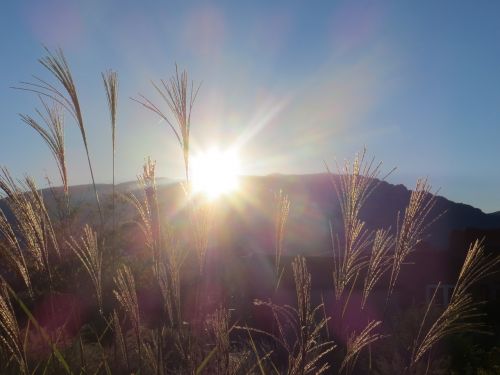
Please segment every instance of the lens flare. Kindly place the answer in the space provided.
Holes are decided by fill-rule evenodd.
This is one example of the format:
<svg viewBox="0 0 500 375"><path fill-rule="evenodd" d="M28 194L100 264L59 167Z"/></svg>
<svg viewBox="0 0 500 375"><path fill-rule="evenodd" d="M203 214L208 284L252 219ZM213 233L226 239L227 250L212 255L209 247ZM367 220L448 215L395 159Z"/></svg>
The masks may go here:
<svg viewBox="0 0 500 375"><path fill-rule="evenodd" d="M196 194L203 194L209 199L215 199L222 195L229 193L238 188L239 183L240 165L239 158L236 152L232 150L228 151L223 151L213 148L205 152L199 154L193 157L191 163L191 180L192 192Z"/></svg>

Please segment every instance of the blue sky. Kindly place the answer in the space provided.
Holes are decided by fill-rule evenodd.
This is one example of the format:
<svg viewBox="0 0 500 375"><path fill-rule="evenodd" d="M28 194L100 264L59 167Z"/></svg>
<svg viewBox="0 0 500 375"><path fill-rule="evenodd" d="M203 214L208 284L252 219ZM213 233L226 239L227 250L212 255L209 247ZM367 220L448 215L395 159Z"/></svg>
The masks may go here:
<svg viewBox="0 0 500 375"><path fill-rule="evenodd" d="M430 1L406 2L330 1L320 2L266 1L228 2L158 1L85 1L42 0L5 2L0 13L0 41L2 48L0 76L0 119L1 133L0 164L9 167L16 176L31 174L43 185L44 173L56 178L56 168L47 147L18 117L18 113L33 114L38 101L32 95L8 88L34 75L50 78L36 60L45 54L41 45L63 48L72 68L82 103L97 181L111 181L110 127L100 72L111 67L118 71L120 82L117 146L117 176L119 181L133 180L147 155L157 160L161 176L182 176L182 157L164 123L129 99L141 93L159 102L149 81L170 77L176 63L188 69L192 78L203 83L193 115L192 136L195 151L215 144L225 148L238 141L245 173L250 174L322 172L324 160L331 164L349 157L366 146L370 154L383 161L386 168L399 167L389 180L412 187L419 176L426 176L445 197L479 207L487 212L500 210L500 21L500 2ZM77 127L67 115L66 133L70 184L88 183L89 176Z"/></svg>

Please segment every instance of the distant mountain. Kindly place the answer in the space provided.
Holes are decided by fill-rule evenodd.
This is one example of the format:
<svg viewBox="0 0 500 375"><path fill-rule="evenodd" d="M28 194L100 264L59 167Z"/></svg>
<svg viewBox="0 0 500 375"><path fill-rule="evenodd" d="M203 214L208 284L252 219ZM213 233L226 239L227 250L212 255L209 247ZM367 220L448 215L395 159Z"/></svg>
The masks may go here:
<svg viewBox="0 0 500 375"><path fill-rule="evenodd" d="M290 214L286 231L285 245L289 253L332 254L329 221L335 232L343 227L338 198L333 184L339 182L338 176L330 176L326 174L298 175L276 175L248 177L242 179L240 191L233 196L229 196L218 204L218 227L222 229L216 238L226 242L226 246L239 249L244 252L266 252L273 248L274 235L273 212L274 194L281 189L290 196L291 203ZM500 228L500 215L485 214L481 210L465 204L453 202L438 195L430 218L440 217L430 227L426 240L429 246L442 250L447 248L451 232L468 228L485 229ZM411 191L402 185L395 185L382 181L366 202L360 214L369 229L388 228L395 229L398 212L403 212L408 203ZM166 210L178 211L174 202L180 189L174 184L159 190L161 198Z"/></svg>
<svg viewBox="0 0 500 375"><path fill-rule="evenodd" d="M274 231L273 216L274 193L281 189L288 194L291 201L290 215L286 231L285 246L289 254L302 253L313 255L331 254L330 221L335 231L341 228L341 218L338 199L332 183L338 183L338 176L331 177L326 174L298 175L274 175L242 178L239 191L222 199L217 204L215 229L217 242L214 246L223 246L245 254L268 252L273 252ZM443 215L431 226L427 240L428 244L437 249L447 248L450 232L468 228L487 229L500 228L500 212L487 214L478 209L468 205L453 202L438 195L431 217ZM367 201L361 213L361 218L369 229L386 228L396 228L396 219L399 212L404 212L411 192L404 185L395 185L385 182L381 182ZM183 192L180 184L169 180L162 180L158 188L161 209L165 211L165 215L173 220L182 213L181 199ZM79 206L85 220L90 221L96 215L92 185L72 186L70 190L73 204ZM110 209L109 205L112 188L110 184L98 184L98 191L105 211ZM121 193L139 192L139 186L134 182L117 184L117 191ZM119 218L123 221L131 220L135 215L134 209L121 203ZM55 203L47 189L43 191L49 206ZM5 202L0 201L0 208L5 208Z"/></svg>
<svg viewBox="0 0 500 375"><path fill-rule="evenodd" d="M307 245L320 237L326 238L327 247L319 246L320 251L331 251L328 221L332 222L334 228L341 228L341 217L338 199L333 184L339 182L338 176L333 176L333 183L331 177L326 174L314 174L312 175L274 175L263 177L249 177L245 183L253 201L266 202L261 204L270 206L272 197L268 192L281 189L289 194L292 204L288 232L291 247L312 248ZM488 229L500 228L500 215L490 214L485 214L481 210L465 204L453 202L438 195L431 217L441 216L430 228L427 240L431 245L439 249L447 248L450 234L454 230L462 230L468 228ZM395 228L398 212L403 212L408 203L411 191L402 185L395 185L382 181L369 198L361 212L361 219L365 221L368 228ZM267 210L266 216L271 213Z"/></svg>

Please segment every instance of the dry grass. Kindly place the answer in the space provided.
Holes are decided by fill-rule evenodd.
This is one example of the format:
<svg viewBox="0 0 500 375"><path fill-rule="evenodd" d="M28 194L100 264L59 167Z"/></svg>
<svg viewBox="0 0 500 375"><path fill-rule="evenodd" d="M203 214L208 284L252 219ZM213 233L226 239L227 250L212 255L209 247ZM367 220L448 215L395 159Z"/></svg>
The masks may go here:
<svg viewBox="0 0 500 375"><path fill-rule="evenodd" d="M170 326L172 328L180 327L182 323L181 308L181 269L183 258L178 249L172 248L168 257L168 258L160 264L158 280Z"/></svg>
<svg viewBox="0 0 500 375"><path fill-rule="evenodd" d="M17 365L17 368L21 374L29 374L28 365L22 336L9 296L9 292L4 280L0 280L0 341Z"/></svg>
<svg viewBox="0 0 500 375"><path fill-rule="evenodd" d="M150 250L153 259L155 275L158 275L160 259L161 235L161 224L159 214L156 180L155 175L156 162L152 160L148 157L143 167L143 173L138 176L138 182L145 196L141 200L135 195L130 193L124 197L136 210L139 215L139 219L135 221L141 229L145 237L145 245Z"/></svg>
<svg viewBox="0 0 500 375"><path fill-rule="evenodd" d="M142 349L143 344L141 332L141 322L134 277L129 267L125 265L121 265L117 272L116 276L114 277L115 289L113 292L126 317L132 326L135 335L139 360L139 368L141 367L142 357Z"/></svg>
<svg viewBox="0 0 500 375"><path fill-rule="evenodd" d="M13 233L18 233L22 242L35 261L36 268L44 270L48 272L50 278L51 274L50 261L50 252L54 251L59 256L59 247L52 223L41 193L38 189L33 179L27 176L23 182L16 183L6 168L1 168L0 181L0 189L6 196L8 206L15 218L13 226L11 229ZM9 230L6 228L5 232L8 234ZM4 223L4 227L8 224Z"/></svg>
<svg viewBox="0 0 500 375"><path fill-rule="evenodd" d="M234 373L230 366L230 349L231 351L229 332L230 334L230 323L229 325L230 316L229 312L223 308L219 308L212 314L208 316L206 321L208 334L210 335L215 345L214 349L215 349L216 356L214 369L216 374L229 374Z"/></svg>
<svg viewBox="0 0 500 375"><path fill-rule="evenodd" d="M98 303L100 313L103 314L102 287L102 251L100 246L98 245L97 234L90 226L86 225L84 228L83 234L78 241L73 236L66 242L70 249L74 252L89 275L94 286Z"/></svg>
<svg viewBox="0 0 500 375"><path fill-rule="evenodd" d="M116 120L117 116L118 96L118 80L117 73L111 70L109 70L102 74L103 83L105 88L108 105L110 116L112 135L112 148L113 156L115 155L116 147Z"/></svg>
<svg viewBox="0 0 500 375"><path fill-rule="evenodd" d="M270 300L257 300L254 304L266 307L274 326L270 331L238 326L249 338L234 335L232 318L227 305L208 312L201 307L207 298L202 288L212 275L207 274L205 265L214 218L214 204L192 196L189 181L191 113L200 87L188 82L187 72L176 69L172 78L152 85L167 106L166 112L142 95L136 101L155 113L168 124L181 148L185 171L187 228L177 231L160 209L156 176L156 163L148 158L138 179L144 195L130 195L126 198L137 209L139 226L143 232L147 259L113 253L112 260L120 263L110 288L116 300L111 313L103 310L103 300L110 291L103 279L109 270L104 267L103 239L108 235L95 184L82 112L75 84L68 64L61 49L53 53L46 49L47 55L39 61L51 73L57 84L35 77L34 83L23 83L21 89L37 93L42 99L43 111L37 111L41 121L24 114L21 119L36 131L48 145L56 161L67 200L66 207L69 216L68 179L64 143L63 109L77 122L84 144L102 224L96 231L87 225L80 236L75 236L76 231L58 233L40 192L32 178L15 181L5 167L0 170L0 188L14 217L11 221L0 211L0 249L33 297L33 275L48 273L51 293L55 293L51 278L62 276L51 263L60 253L61 244L72 250L89 276L94 287L100 316L99 323L91 322L78 333L80 351L78 372L84 373L95 367L95 371L123 373L125 365L128 373L180 373L199 374L282 373L292 375L317 374L336 371L348 374L354 372L362 352L382 339L390 339L383 331L383 321L364 316L368 325L356 329L344 323L350 298L357 286L362 285L360 313L368 315L367 302L376 286L386 274L390 274L387 299L393 294L403 262L419 243L434 220L432 216L435 200L425 179L419 181L393 234L389 228L370 231L361 218L362 207L381 181L381 164L367 159L365 150L339 168L339 180L332 179L340 204L342 219L341 229L330 226L334 251L332 299L336 306L325 305L322 294L318 305L312 294L312 276L303 257L296 257L291 265L296 296L292 305L280 305ZM450 302L433 323L428 323L430 304L413 343L407 371L414 369L444 337L454 333L481 329L476 320L479 316L470 289L497 268L500 258L486 257L481 242L476 242L469 251ZM0 370L13 369L19 373L28 373L27 348L21 333L33 324L47 340L52 352L35 365L42 372L70 371L57 346L62 345L67 338L58 336L54 343L21 299L2 281L0 288L0 356L8 358L9 364L0 363ZM283 262L285 231L291 203L287 195L280 191L275 197L274 228L274 271L276 282L273 297L277 297L285 269ZM113 160L113 237L116 231L115 212L115 165L118 82L116 72L109 71L102 74L111 124ZM159 317L151 323L139 303L136 286L142 286L145 278L160 300ZM10 302L9 293L19 304L30 323L23 327ZM199 272L187 286L181 276L188 261L191 268L199 266ZM187 299L182 293L187 290L195 295L194 313L184 314ZM111 330L113 350L106 343ZM89 352L95 353L94 364L90 365ZM329 322L341 328L329 331ZM50 106L42 98L50 98L54 103ZM82 340L85 330L93 334ZM266 344L266 339L272 339L271 349ZM58 259L63 266L67 265L63 257Z"/></svg>
<svg viewBox="0 0 500 375"><path fill-rule="evenodd" d="M115 346L119 347L120 352L126 363L128 369L130 372L130 362L128 352L128 348L127 348L125 339L118 315L115 309L112 316L113 328L115 340Z"/></svg>
<svg viewBox="0 0 500 375"><path fill-rule="evenodd" d="M374 159L368 162L366 160L366 150L355 157L352 163L346 161L341 169L338 165L339 177L339 184L332 177L332 182L337 193L340 205L343 223L343 241L335 240L332 228L332 244L337 247L337 252L334 251L334 263L333 278L336 299L340 300L347 289L354 284L363 266L363 252L370 246L372 233L365 228L365 224L360 218L360 211L367 199L383 179L379 181L381 163L374 165Z"/></svg>
<svg viewBox="0 0 500 375"><path fill-rule="evenodd" d="M382 277L387 272L390 270L392 263L392 257L388 254L393 247L394 241L393 237L388 230L380 229L376 231L372 246L371 254L368 262L362 295L362 300L361 307L364 308L371 292L377 283Z"/></svg>
<svg viewBox="0 0 500 375"><path fill-rule="evenodd" d="M321 333L325 328L330 318L321 315L323 307L321 304L313 308L311 306L311 276L307 269L306 260L302 257L296 257L293 262L292 266L295 284L297 303L297 308L288 305L280 306L273 303L259 300L255 301L256 305L266 306L271 310L277 327L278 335L258 330L253 331L270 337L282 348L286 351L288 358L286 365L281 371L287 375L321 374L325 372L332 366L325 359L326 355L334 350L335 346L333 341L322 338ZM281 365L273 365L276 369Z"/></svg>
<svg viewBox="0 0 500 375"><path fill-rule="evenodd" d="M189 181L189 145L191 122L191 112L201 85L195 87L192 81L190 86L188 83L188 75L186 71L179 72L177 64L175 69L175 73L168 81L160 80L159 84L152 82L154 88L166 104L176 120L175 122L171 121L170 117L150 100L141 94L139 95L139 99L133 99L156 114L169 125L175 136L182 150L184 160L186 181Z"/></svg>
<svg viewBox="0 0 500 375"><path fill-rule="evenodd" d="M439 215L431 219L430 214L436 202L436 196L430 193L431 187L425 179L419 179L414 190L411 193L408 205L404 213L402 220L398 217L398 224L395 242L395 248L393 256L393 261L387 299L393 292L403 262L410 253L413 252L424 237L429 227L434 221L438 219Z"/></svg>
<svg viewBox="0 0 500 375"><path fill-rule="evenodd" d="M5 215L0 209L0 232L5 242L0 243L0 251L19 275L20 275L29 292L30 296L33 296L33 293L30 275L26 259L20 243L10 223L5 216Z"/></svg>
<svg viewBox="0 0 500 375"><path fill-rule="evenodd" d="M156 162L148 158L146 162L143 166L143 171L142 175L138 176L138 180L144 191L145 197L144 202L142 207L145 209L144 213L141 217L143 221L143 225L148 228L147 234L149 237L148 242L152 251L153 261L156 275L158 274L158 270L160 259L161 233L161 225L159 211L155 173L156 166Z"/></svg>
<svg viewBox="0 0 500 375"><path fill-rule="evenodd" d="M90 155L83 115L76 86L68 63L61 48L53 52L45 48L47 55L39 59L40 64L51 74L62 87L58 88L53 84L41 78L34 76L34 82L21 82L21 87L16 88L35 93L43 97L47 97L59 104L71 115L78 125L84 145L93 186L100 217L102 224L103 220L102 211L96 186Z"/></svg>
<svg viewBox="0 0 500 375"><path fill-rule="evenodd" d="M44 111L36 110L44 125L30 116L26 115L20 115L22 121L35 130L39 134L49 147L52 154L56 162L59 172L65 196L66 210L69 210L69 203L68 178L66 160L64 136L64 117L61 106L56 102L50 107L41 97L41 101Z"/></svg>
<svg viewBox="0 0 500 375"><path fill-rule="evenodd" d="M125 313L128 319L138 334L140 330L140 317L135 285L135 281L132 273L129 267L123 264L118 270L116 275L114 278L115 286L114 295Z"/></svg>
<svg viewBox="0 0 500 375"><path fill-rule="evenodd" d="M143 347L145 367L147 373L156 374L160 375L164 373L163 369L164 365L163 363L162 338L162 334L161 330L158 330L156 335L153 331L147 331L148 335L143 341Z"/></svg>
<svg viewBox="0 0 500 375"><path fill-rule="evenodd" d="M112 217L113 239L112 249L113 253L113 262L116 257L116 240L115 236L116 232L116 201L115 166L116 144L116 126L118 102L118 78L117 73L109 69L107 72L101 74L106 93L107 100L110 117L112 138L112 204Z"/></svg>
<svg viewBox="0 0 500 375"><path fill-rule="evenodd" d="M427 311L422 320L419 332L414 342L411 359L410 367L415 366L422 358L427 353L440 341L447 336L456 333L481 330L484 327L478 319L483 315L479 313L478 304L473 298L471 289L481 280L490 276L493 272L497 271L497 267L500 263L500 256L485 256L482 241L476 240L469 248L468 252L460 273L449 303L443 311L430 327L424 335L423 330L430 307L433 304L434 296L429 304Z"/></svg>
<svg viewBox="0 0 500 375"><path fill-rule="evenodd" d="M361 333L357 334L354 332L351 333L348 339L346 347L346 354L341 364L339 372L345 371L346 374L352 373L358 357L361 351L366 347L380 339L382 336L381 334L372 332L381 324L381 321L370 321Z"/></svg>
<svg viewBox="0 0 500 375"><path fill-rule="evenodd" d="M311 310L311 275L308 271L305 258L301 257L297 257L292 264L293 271L297 296L297 308L299 335L297 355L292 362L291 370L290 374L305 374L312 373L319 374L328 370L330 366L326 362L321 363L322 358L334 349L333 342L329 341L322 342L320 335L321 332L328 323L329 318L317 318L323 306L319 305Z"/></svg>
<svg viewBox="0 0 500 375"><path fill-rule="evenodd" d="M290 209L290 202L288 195L284 194L281 189L275 196L275 211L274 215L275 223L275 269L276 285L276 289L278 289L284 271L284 267L281 263L281 258L285 249L283 245L286 225Z"/></svg>
<svg viewBox="0 0 500 375"><path fill-rule="evenodd" d="M156 163L148 158L143 167L143 172L138 178L139 183L144 193L144 197L141 200L133 194L129 194L126 198L135 208L140 218L136 222L139 226L144 234L146 247L150 250L153 261L153 272L163 297L165 309L171 327L178 327L181 323L180 300L180 270L185 257L179 250L169 230L165 233L165 228L162 224L159 210L155 172Z"/></svg>
<svg viewBox="0 0 500 375"><path fill-rule="evenodd" d="M213 209L212 202L201 200L197 200L193 199L190 203L188 208L190 212L191 232L194 248L196 253L199 266L200 275L202 275L204 270L207 251L208 251L210 235L213 223Z"/></svg>

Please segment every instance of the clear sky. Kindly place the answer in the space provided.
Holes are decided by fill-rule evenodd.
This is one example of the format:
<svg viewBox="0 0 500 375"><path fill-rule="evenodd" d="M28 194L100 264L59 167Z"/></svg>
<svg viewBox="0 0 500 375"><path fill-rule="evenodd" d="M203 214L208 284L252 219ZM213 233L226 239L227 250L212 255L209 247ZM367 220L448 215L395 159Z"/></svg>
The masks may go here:
<svg viewBox="0 0 500 375"><path fill-rule="evenodd" d="M129 98L141 93L160 103L149 81L171 76L175 62L188 69L194 81L204 81L193 113L192 142L199 149L215 144L224 147L239 142L245 174L322 172L324 161L343 160L366 146L370 154L383 161L386 168L399 167L389 180L412 187L417 177L426 176L441 194L453 200L470 204L489 212L500 209L500 2L472 1L342 1L254 1L200 2L184 1L28 0L3 2L0 12L0 123L1 129L0 164L9 167L15 175L32 174L42 185L45 172L56 178L56 168L46 144L17 117L19 112L33 115L37 100L33 95L8 88L34 75L50 78L36 60L45 54L41 45L63 48L72 68L83 107L96 178L100 182L111 182L110 126L100 72L109 68L117 69L120 81L117 146L117 180L134 180L148 154L158 162L160 176L175 177L182 176L182 157L166 125ZM78 129L67 115L66 134L70 184L90 182Z"/></svg>

